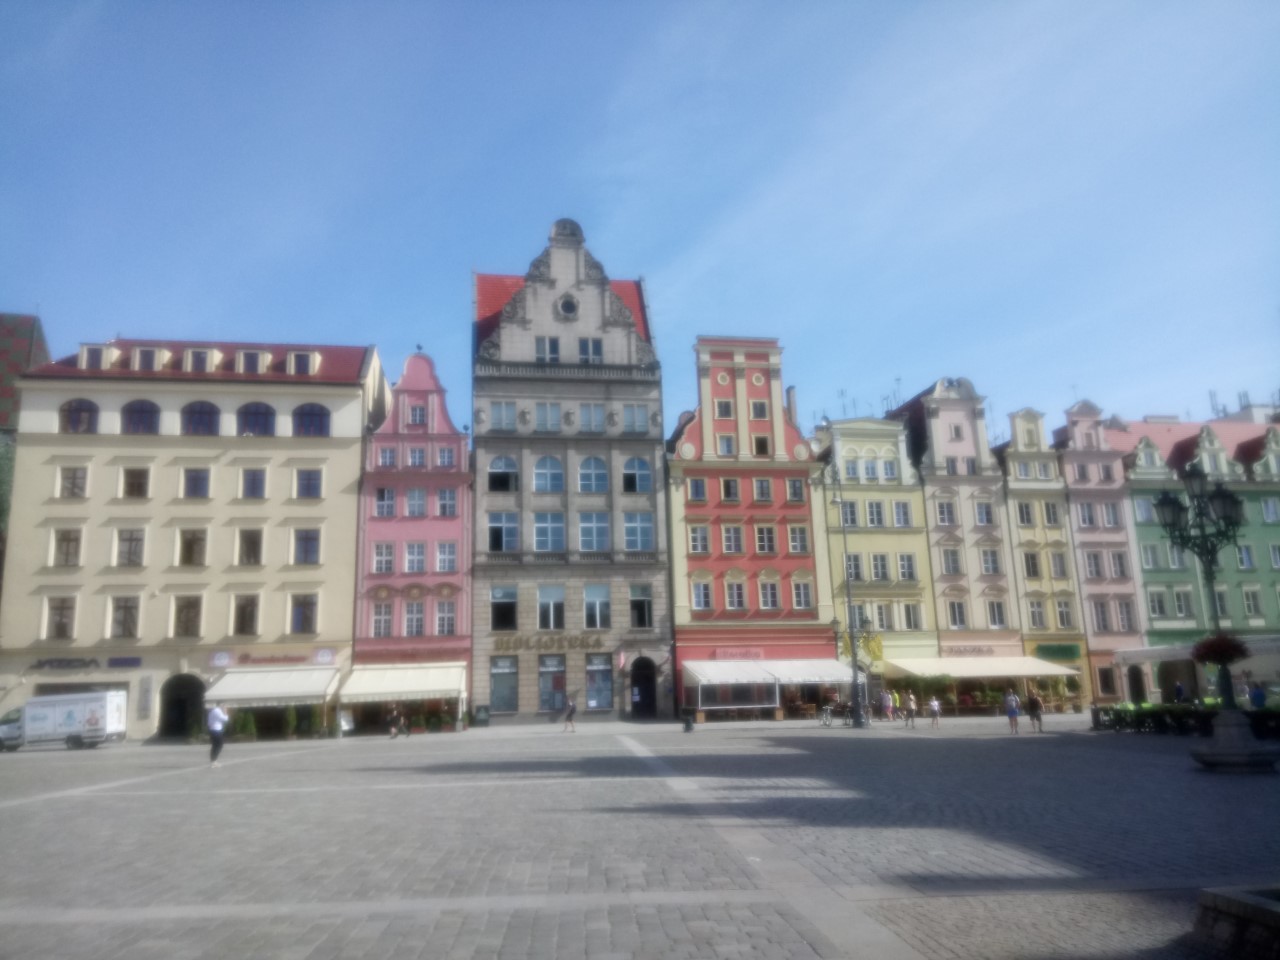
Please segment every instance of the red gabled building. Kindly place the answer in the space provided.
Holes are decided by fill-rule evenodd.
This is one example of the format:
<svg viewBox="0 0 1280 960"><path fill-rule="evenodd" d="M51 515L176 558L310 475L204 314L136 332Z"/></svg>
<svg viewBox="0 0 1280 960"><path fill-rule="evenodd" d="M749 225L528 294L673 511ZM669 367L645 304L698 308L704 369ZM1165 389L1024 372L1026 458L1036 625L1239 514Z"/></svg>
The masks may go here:
<svg viewBox="0 0 1280 960"><path fill-rule="evenodd" d="M817 703L829 688L850 680L849 670L837 662L823 504L823 464L798 427L790 391L784 395L778 340L734 337L699 337L696 342L699 391L698 409L682 416L668 444L675 651L679 687L678 702L685 711L751 710L764 712L797 702Z"/></svg>

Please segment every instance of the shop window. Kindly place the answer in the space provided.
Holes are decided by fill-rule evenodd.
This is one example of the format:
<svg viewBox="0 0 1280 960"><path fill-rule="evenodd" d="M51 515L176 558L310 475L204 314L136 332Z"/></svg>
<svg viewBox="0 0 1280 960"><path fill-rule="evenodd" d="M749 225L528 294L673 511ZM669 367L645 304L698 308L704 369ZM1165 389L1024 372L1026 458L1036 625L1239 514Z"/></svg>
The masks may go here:
<svg viewBox="0 0 1280 960"><path fill-rule="evenodd" d="M518 708L518 658L507 656L490 658L490 710L494 713L515 713Z"/></svg>
<svg viewBox="0 0 1280 960"><path fill-rule="evenodd" d="M564 654L539 655L539 711L558 713L564 709L566 701L566 658Z"/></svg>
<svg viewBox="0 0 1280 960"><path fill-rule="evenodd" d="M602 654L587 654L586 665L586 710L610 710L613 706L612 692L613 684L611 657L607 652Z"/></svg>

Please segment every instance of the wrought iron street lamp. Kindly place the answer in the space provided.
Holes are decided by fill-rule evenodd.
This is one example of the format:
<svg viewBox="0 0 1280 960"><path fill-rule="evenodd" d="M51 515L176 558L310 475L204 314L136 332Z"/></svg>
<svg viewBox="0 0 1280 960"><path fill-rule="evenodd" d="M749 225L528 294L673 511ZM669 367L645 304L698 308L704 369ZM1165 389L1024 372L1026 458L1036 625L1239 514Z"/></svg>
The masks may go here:
<svg viewBox="0 0 1280 960"><path fill-rule="evenodd" d="M843 558L847 632L849 637L853 676L851 694L852 726L860 729L864 727L864 717L859 680L858 652L859 644L857 630L862 624L854 622L855 611L852 593L852 580L849 559L848 528L844 521L843 482L836 462L828 470L837 492L830 502L837 507L843 543ZM837 659L839 654L839 619L832 621L836 639Z"/></svg>

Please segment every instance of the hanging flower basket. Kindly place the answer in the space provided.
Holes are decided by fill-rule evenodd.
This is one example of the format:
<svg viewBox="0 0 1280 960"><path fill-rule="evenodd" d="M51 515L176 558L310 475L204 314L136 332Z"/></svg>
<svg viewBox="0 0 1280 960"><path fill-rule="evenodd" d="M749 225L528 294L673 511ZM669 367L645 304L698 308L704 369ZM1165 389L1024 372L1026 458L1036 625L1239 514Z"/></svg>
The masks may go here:
<svg viewBox="0 0 1280 960"><path fill-rule="evenodd" d="M1213 664L1224 666L1248 657L1250 653L1246 645L1240 639L1225 633L1219 633L1207 637L1196 643L1191 652L1192 660L1202 664Z"/></svg>

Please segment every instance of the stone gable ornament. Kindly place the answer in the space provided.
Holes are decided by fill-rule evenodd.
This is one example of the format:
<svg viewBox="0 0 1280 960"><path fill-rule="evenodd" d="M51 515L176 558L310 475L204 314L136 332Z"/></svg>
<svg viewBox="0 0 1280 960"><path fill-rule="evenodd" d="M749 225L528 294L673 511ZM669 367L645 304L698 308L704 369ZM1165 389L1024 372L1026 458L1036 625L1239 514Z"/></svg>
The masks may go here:
<svg viewBox="0 0 1280 960"><path fill-rule="evenodd" d="M608 278L601 263L593 256L588 251L584 251L585 276L588 281L604 283L608 283Z"/></svg>
<svg viewBox="0 0 1280 960"><path fill-rule="evenodd" d="M530 263L525 279L530 282L543 282L551 280L550 247L543 249L541 254Z"/></svg>
<svg viewBox="0 0 1280 960"><path fill-rule="evenodd" d="M615 292L611 290L608 292L604 322L604 327L631 327L635 324L632 312Z"/></svg>

